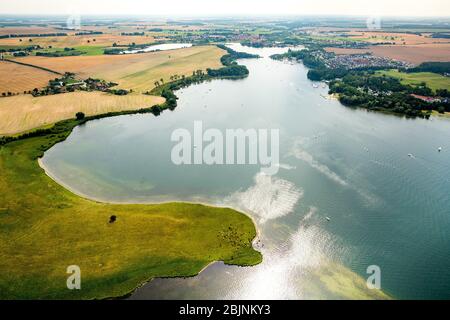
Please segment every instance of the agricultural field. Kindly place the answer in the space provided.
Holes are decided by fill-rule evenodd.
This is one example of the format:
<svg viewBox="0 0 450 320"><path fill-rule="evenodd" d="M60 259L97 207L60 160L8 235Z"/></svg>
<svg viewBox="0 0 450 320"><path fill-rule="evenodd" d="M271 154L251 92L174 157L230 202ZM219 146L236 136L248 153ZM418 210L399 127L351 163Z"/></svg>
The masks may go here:
<svg viewBox="0 0 450 320"><path fill-rule="evenodd" d="M28 26L27 26L19 26L15 27L0 27L0 35L22 34L44 34L51 33L66 32L57 29L53 27Z"/></svg>
<svg viewBox="0 0 450 320"><path fill-rule="evenodd" d="M88 115L95 115L110 112L133 110L144 108L148 108L156 104L160 104L164 102L164 98L154 96L131 94L124 96L120 96L99 92L74 92L61 94L38 97L34 97L31 95L21 95L10 97L0 98L0 131L0 135L9 135L18 133L57 122L61 120L73 118L77 112L82 112Z"/></svg>
<svg viewBox="0 0 450 320"><path fill-rule="evenodd" d="M404 61L414 65L418 65L424 62L446 62L450 61L450 44L444 43L439 44L406 45L387 45L369 46L366 48L359 49L355 48L334 48L330 47L326 48L326 51L338 54L363 54L369 52L376 56L385 57L400 61Z"/></svg>
<svg viewBox="0 0 450 320"><path fill-rule="evenodd" d="M432 38L430 33L425 33L420 35L411 33L383 32L375 32L356 30L352 31L347 33L350 39L365 41L372 43L376 43L389 42L396 45L418 45L422 44L443 43L450 43L450 39L438 38Z"/></svg>
<svg viewBox="0 0 450 320"><path fill-rule="evenodd" d="M426 44L422 45L398 46L377 46L371 47L371 51L374 55L391 58L392 59L403 61L418 65L424 62L445 62L450 61L450 44Z"/></svg>
<svg viewBox="0 0 450 320"><path fill-rule="evenodd" d="M347 38L335 37L335 39L344 40L350 40L362 42L367 42L367 48L326 48L327 51L339 54L361 54L369 52L377 56L384 57L396 60L407 62L414 65L429 61L441 62L450 61L450 39L442 38L433 38L431 33L416 34L412 33L388 32L380 32L354 29L350 31L341 31L341 34L347 35ZM319 29L322 33L326 34L326 30ZM339 31L332 30L334 33Z"/></svg>
<svg viewBox="0 0 450 320"><path fill-rule="evenodd" d="M2 75L0 78L0 95L10 92L14 94L21 94L25 91L29 91L35 88L41 88L46 86L49 80L53 79L58 76L53 73L36 68L21 65L5 61L0 61L0 74ZM7 99L5 98L0 98L1 99Z"/></svg>
<svg viewBox="0 0 450 320"><path fill-rule="evenodd" d="M110 47L115 43L119 45L129 45L133 43L140 44L150 44L154 42L154 38L150 35L138 36L123 36L119 34L95 34L93 35L83 35L77 36L73 35L48 37L18 38L10 38L0 39L0 46L39 45L44 48L51 46L55 48L60 48L82 46L99 46ZM58 31L62 33L66 31Z"/></svg>
<svg viewBox="0 0 450 320"><path fill-rule="evenodd" d="M434 91L438 89L446 89L450 91L450 78L443 76L439 74L428 72L406 73L395 70L391 70L387 71L377 71L378 74L384 75L396 78L400 80L402 84L415 86L425 82L428 87Z"/></svg>
<svg viewBox="0 0 450 320"><path fill-rule="evenodd" d="M117 55L86 56L64 57L58 58L29 56L22 58L17 58L18 61L27 63L57 71L62 73L67 72L71 72L75 73L82 78L92 77L114 82L119 84L120 88L143 92L150 90L154 87L154 82L159 80L170 81L170 76L175 75L191 75L193 71L202 69L213 68L217 68L222 66L220 59L225 53L225 51L215 46L197 46L193 47L175 50L154 52L139 54Z"/></svg>

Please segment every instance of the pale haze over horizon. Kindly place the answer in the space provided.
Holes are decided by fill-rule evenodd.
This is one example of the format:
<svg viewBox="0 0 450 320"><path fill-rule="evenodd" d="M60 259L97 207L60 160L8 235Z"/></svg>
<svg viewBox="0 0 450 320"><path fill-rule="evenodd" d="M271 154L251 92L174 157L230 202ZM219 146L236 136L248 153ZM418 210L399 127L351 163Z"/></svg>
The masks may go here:
<svg viewBox="0 0 450 320"><path fill-rule="evenodd" d="M71 14L75 13L84 14L147 15L184 15L188 16L225 15L322 15L351 15L374 16L450 16L450 0L430 0L426 1L412 0L174 0L170 1L138 0L73 0L69 1L53 0L2 0L2 5L0 9L0 14Z"/></svg>

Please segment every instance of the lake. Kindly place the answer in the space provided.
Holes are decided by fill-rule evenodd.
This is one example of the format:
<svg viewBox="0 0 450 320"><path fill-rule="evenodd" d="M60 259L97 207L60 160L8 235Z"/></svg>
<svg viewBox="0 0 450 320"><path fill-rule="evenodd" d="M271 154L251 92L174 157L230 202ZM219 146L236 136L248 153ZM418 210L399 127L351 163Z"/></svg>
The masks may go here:
<svg viewBox="0 0 450 320"><path fill-rule="evenodd" d="M259 233L255 246L263 253L264 261L258 267L245 268L214 263L197 277L186 279L156 279L136 290L130 299L260 299L313 299L380 298L379 291L366 288L367 268L375 264L381 271L381 289L396 299L415 299L450 298L450 122L445 119L412 119L348 108L328 96L326 84L314 84L306 78L307 69L301 64L270 60L269 56L288 49L272 48L257 49L231 45L235 50L261 54L261 59L239 60L251 70L249 77L242 80L216 80L192 86L178 91L179 105L174 111L166 111L158 118L150 114L122 116L91 121L74 129L68 139L47 151L42 161L49 174L75 192L93 199L115 202L153 202L183 200L233 207L247 213L255 220ZM178 128L193 129L194 121L203 121L204 128L231 129L280 129L280 169L275 176L261 175L259 165L174 165L171 161L171 133Z"/></svg>
<svg viewBox="0 0 450 320"><path fill-rule="evenodd" d="M152 45L144 48L132 50L128 50L121 52L124 54L131 54L147 52L162 51L172 50L177 49L192 47L192 44L188 43L168 43L166 44Z"/></svg>

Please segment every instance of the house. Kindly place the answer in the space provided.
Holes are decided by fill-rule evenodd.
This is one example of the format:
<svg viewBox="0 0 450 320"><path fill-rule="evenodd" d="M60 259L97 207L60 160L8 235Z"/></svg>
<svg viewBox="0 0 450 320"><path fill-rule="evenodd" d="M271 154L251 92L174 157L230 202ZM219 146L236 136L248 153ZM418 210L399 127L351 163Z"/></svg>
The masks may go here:
<svg viewBox="0 0 450 320"><path fill-rule="evenodd" d="M414 94L411 94L411 96L422 101L429 103L439 102L442 100L439 98L435 97L431 97Z"/></svg>

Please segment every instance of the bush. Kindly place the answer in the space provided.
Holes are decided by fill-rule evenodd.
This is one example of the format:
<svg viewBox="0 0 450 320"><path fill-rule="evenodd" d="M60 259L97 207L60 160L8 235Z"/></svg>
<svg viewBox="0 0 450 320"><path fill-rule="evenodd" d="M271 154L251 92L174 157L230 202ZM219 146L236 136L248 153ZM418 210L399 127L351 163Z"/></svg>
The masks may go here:
<svg viewBox="0 0 450 320"><path fill-rule="evenodd" d="M162 110L160 106L156 105L155 105L151 107L151 114L152 112L155 116L159 116L161 114Z"/></svg>
<svg viewBox="0 0 450 320"><path fill-rule="evenodd" d="M76 119L79 120L83 120L85 118L85 114L82 112L77 112L76 115Z"/></svg>

